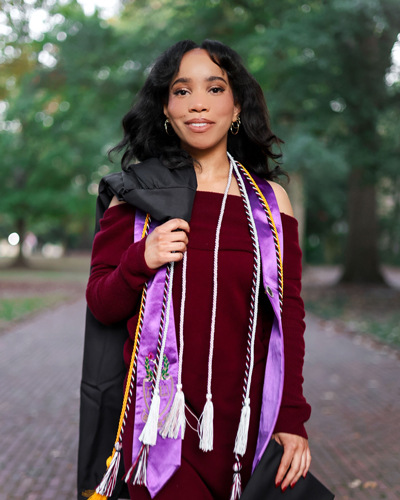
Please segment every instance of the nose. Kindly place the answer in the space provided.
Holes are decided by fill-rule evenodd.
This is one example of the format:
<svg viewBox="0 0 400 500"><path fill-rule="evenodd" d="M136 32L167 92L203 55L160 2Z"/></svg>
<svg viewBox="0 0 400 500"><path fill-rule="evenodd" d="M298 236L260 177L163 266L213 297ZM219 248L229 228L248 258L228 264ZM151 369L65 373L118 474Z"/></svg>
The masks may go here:
<svg viewBox="0 0 400 500"><path fill-rule="evenodd" d="M200 113L203 112L208 111L209 108L203 104L197 103L199 104L195 104L190 107L190 112L196 112Z"/></svg>
<svg viewBox="0 0 400 500"><path fill-rule="evenodd" d="M199 113L204 112L209 110L209 106L205 98L200 96L196 94L197 95L193 95L191 101L189 105L189 111L192 112Z"/></svg>

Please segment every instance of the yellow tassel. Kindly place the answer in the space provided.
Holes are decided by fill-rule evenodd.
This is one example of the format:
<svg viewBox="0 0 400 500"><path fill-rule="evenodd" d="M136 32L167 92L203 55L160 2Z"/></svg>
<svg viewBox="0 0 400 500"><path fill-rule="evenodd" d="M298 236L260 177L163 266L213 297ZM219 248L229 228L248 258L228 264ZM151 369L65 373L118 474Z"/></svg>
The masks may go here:
<svg viewBox="0 0 400 500"><path fill-rule="evenodd" d="M109 456L106 461L106 468L108 469L110 466L113 456L113 454Z"/></svg>
<svg viewBox="0 0 400 500"><path fill-rule="evenodd" d="M91 496L90 495L89 500L106 500L109 498L106 496L104 496L96 492Z"/></svg>

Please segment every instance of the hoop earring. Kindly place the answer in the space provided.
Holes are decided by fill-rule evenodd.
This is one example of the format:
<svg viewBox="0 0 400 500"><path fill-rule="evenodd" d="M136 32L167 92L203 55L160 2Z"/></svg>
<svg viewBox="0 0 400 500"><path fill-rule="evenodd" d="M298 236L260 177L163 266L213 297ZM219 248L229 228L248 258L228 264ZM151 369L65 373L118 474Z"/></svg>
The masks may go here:
<svg viewBox="0 0 400 500"><path fill-rule="evenodd" d="M232 134L233 135L237 135L239 131L241 123L240 116L239 114L236 120L237 121L232 122L231 127L230 125L230 130Z"/></svg>
<svg viewBox="0 0 400 500"><path fill-rule="evenodd" d="M170 124L168 117L165 121L164 126L165 131L168 136L171 136L175 135L173 133L169 133L168 126L169 124L170 126Z"/></svg>

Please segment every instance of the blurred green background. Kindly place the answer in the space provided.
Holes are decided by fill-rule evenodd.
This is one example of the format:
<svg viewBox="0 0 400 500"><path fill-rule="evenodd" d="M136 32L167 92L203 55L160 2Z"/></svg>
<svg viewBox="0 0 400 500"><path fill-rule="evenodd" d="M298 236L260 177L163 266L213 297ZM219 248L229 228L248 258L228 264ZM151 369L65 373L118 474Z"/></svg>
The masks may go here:
<svg viewBox="0 0 400 500"><path fill-rule="evenodd" d="M155 58L172 43L188 37L200 43L206 37L220 40L235 48L263 88L270 111L273 131L283 139L284 168L292 178L287 187L299 222L304 259L303 292L308 318L313 312L324 335L349 335L356 344L362 343L383 357L365 356L372 361L371 373L360 373L361 365L343 349L334 352L319 386L317 378L323 371L316 344L311 352L311 378L316 411L313 440L320 472L343 498L392 498L389 485L396 484L397 452L385 437L397 424L396 405L389 400L397 377L389 357L400 357L400 0L57 0L0 0L0 336L12 336L15 347L26 340L25 352L32 356L32 343L14 325L20 320L29 322L34 314L70 301L83 300L89 270L98 183L103 175L120 169L118 158L111 164L106 154L122 137L121 119L134 101ZM27 476L19 465L12 477L15 495L38 477L37 489L46 487L40 460L33 468L30 459ZM69 464L63 458L63 445L47 443L48 457L44 459L52 468L50 489L61 484L53 474L56 461L65 472L75 465L76 450ZM36 430L37 416L29 406L23 439ZM8 382L4 409L12 403L11 393L20 398L14 375ZM77 318L70 325L71 344L82 341L82 331L76 330ZM30 442L30 458L43 454L43 447ZM45 403L61 401L46 389ZM344 380L349 390L337 392L339 380ZM54 325L50 322L45 335L52 338ZM68 407L75 411L76 394ZM60 377L64 366L57 366Z"/></svg>
<svg viewBox="0 0 400 500"><path fill-rule="evenodd" d="M0 256L10 255L9 234L20 234L23 250L15 262L22 264L25 256L42 249L50 256L57 256L60 247L68 251L89 250L92 241L97 184L103 175L119 168L118 158L113 165L107 158L107 150L121 138L121 119L132 103L154 60L164 49L180 39L191 38L198 42L205 38L215 38L228 44L238 51L265 91L274 131L283 139L284 167L292 178L288 188L300 223L305 260L309 264L341 264L343 282L380 283L382 264L400 266L400 2L396 0L330 0L269 2L260 0L225 1L221 0L137 0L125 2L102 2L95 9L90 1L47 0L1 1L0 26L0 170L2 186L0 200Z"/></svg>

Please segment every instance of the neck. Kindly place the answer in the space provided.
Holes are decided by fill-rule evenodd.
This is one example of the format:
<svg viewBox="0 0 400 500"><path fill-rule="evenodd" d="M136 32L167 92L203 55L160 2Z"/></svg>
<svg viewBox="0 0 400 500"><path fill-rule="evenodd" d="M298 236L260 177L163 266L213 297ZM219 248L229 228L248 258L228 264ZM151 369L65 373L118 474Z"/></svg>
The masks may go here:
<svg viewBox="0 0 400 500"><path fill-rule="evenodd" d="M193 158L196 160L195 165L196 174L202 176L212 178L218 178L222 176L226 177L229 170L229 160L227 156L226 149L216 152L198 151L197 150L195 154L191 153Z"/></svg>
<svg viewBox="0 0 400 500"><path fill-rule="evenodd" d="M195 161L194 165L197 178L197 189L200 191L223 193L225 189L228 178L230 163L227 153L227 141L222 141L220 144L213 148L201 150L202 149L190 148L187 144L185 148ZM239 195L239 190L235 178L233 178L230 186L229 194Z"/></svg>
<svg viewBox="0 0 400 500"><path fill-rule="evenodd" d="M195 170L197 178L198 190L203 191L224 192L228 178L230 163L225 150L221 152L210 154L201 152L192 157L196 160L195 165Z"/></svg>

